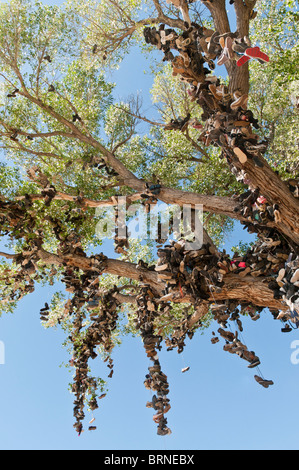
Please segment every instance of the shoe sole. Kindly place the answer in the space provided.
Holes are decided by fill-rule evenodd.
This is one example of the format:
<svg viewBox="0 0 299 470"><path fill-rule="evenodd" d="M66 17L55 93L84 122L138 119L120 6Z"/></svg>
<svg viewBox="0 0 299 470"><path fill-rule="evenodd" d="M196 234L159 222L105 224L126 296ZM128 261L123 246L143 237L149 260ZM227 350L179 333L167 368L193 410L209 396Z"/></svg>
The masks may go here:
<svg viewBox="0 0 299 470"><path fill-rule="evenodd" d="M250 57L245 55L243 55L239 60L238 58L237 65L239 67L240 67L246 63L250 60Z"/></svg>
<svg viewBox="0 0 299 470"><path fill-rule="evenodd" d="M243 151L237 147L236 146L233 150L235 154L238 158L240 162L241 163L243 164L247 162L247 157Z"/></svg>
<svg viewBox="0 0 299 470"><path fill-rule="evenodd" d="M257 47L252 47L254 48L250 48L246 49L245 54L247 56L251 58L258 59L259 59L265 62L269 62L269 57L264 53Z"/></svg>

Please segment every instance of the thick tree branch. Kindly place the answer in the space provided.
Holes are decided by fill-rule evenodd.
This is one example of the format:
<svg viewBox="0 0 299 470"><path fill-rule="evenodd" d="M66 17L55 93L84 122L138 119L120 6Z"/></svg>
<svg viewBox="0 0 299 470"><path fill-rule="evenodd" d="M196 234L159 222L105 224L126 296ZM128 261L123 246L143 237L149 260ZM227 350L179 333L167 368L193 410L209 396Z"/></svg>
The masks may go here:
<svg viewBox="0 0 299 470"><path fill-rule="evenodd" d="M18 255L12 254L8 254L4 252L0 252L0 256L5 258L8 259L12 260L16 260L17 256Z"/></svg>
<svg viewBox="0 0 299 470"><path fill-rule="evenodd" d="M267 285L270 280L264 277L255 278L250 276L242 277L233 274L224 275L224 285L220 292L211 292L210 298L208 303L220 300L235 299L241 302L248 302L258 306L281 310L287 310L286 306L279 300L275 300L273 296L273 291L269 289ZM120 260L108 259L103 273L124 277L133 280L141 281L142 283L150 285L157 297L162 297L165 286L159 277L157 272L146 269L140 270L136 264ZM76 267L85 271L92 270L93 266L91 260L87 257L75 255L70 256L66 255L62 257L48 252L42 249L37 252L44 263L61 266L64 264L68 266ZM207 302L203 302L202 306L190 322L193 324L206 312L207 306ZM191 298L179 296L171 300L177 302L190 302Z"/></svg>
<svg viewBox="0 0 299 470"><path fill-rule="evenodd" d="M217 301L231 299L236 299L244 302L248 302L261 307L266 307L270 309L274 309L286 311L289 308L279 300L274 300L273 293L268 287L269 278L268 280L262 277L255 278L248 276L241 278L237 275L230 274L224 277L224 285L220 293L214 292L212 297Z"/></svg>

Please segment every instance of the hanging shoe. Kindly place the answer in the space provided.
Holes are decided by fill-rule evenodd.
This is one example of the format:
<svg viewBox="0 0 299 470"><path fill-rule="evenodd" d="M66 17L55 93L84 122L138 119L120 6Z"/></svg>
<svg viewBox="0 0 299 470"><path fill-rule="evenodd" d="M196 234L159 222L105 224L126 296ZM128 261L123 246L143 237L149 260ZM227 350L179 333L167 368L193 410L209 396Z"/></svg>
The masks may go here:
<svg viewBox="0 0 299 470"><path fill-rule="evenodd" d="M243 54L245 53L245 50L249 47L245 44L243 44L239 43L235 40L232 45L232 48L236 53Z"/></svg>
<svg viewBox="0 0 299 470"><path fill-rule="evenodd" d="M219 32L217 31L215 31L210 38L209 42L208 43L208 51L210 56L213 56L214 60L215 59L217 55L221 52L218 35L219 37Z"/></svg>
<svg viewBox="0 0 299 470"><path fill-rule="evenodd" d="M251 272L251 268L249 267L245 268L243 271L242 270L239 274L240 277L244 277Z"/></svg>
<svg viewBox="0 0 299 470"><path fill-rule="evenodd" d="M260 361L258 357L257 357L246 367L251 368L253 368L258 366L259 364L260 366Z"/></svg>
<svg viewBox="0 0 299 470"><path fill-rule="evenodd" d="M190 38L186 38L185 40L182 36L179 36L175 41L176 45L178 49L186 50L186 48L191 42Z"/></svg>
<svg viewBox="0 0 299 470"><path fill-rule="evenodd" d="M210 69L210 70L214 70L215 69L215 65L214 61L211 57L205 56L203 56L203 57L205 61L208 65Z"/></svg>
<svg viewBox="0 0 299 470"><path fill-rule="evenodd" d="M160 33L161 38L161 42L164 46L168 40L169 41L170 41L175 38L175 34L173 33L171 33L167 35L166 36L166 32L163 30L161 30Z"/></svg>
<svg viewBox="0 0 299 470"><path fill-rule="evenodd" d="M245 54L247 56L250 58L258 59L265 62L269 62L269 58L268 55L261 51L259 47L258 46L254 46L256 47L253 47L246 49Z"/></svg>
<svg viewBox="0 0 299 470"><path fill-rule="evenodd" d="M276 282L282 281L285 275L286 271L283 267L282 269L279 270L278 275L276 279Z"/></svg>
<svg viewBox="0 0 299 470"><path fill-rule="evenodd" d="M211 343L214 344L218 343L219 342L219 338L215 336L211 338Z"/></svg>
<svg viewBox="0 0 299 470"><path fill-rule="evenodd" d="M240 162L241 163L243 164L247 162L247 156L240 148L236 147L235 146L233 150L235 154L238 158Z"/></svg>
<svg viewBox="0 0 299 470"><path fill-rule="evenodd" d="M249 47L251 47L251 43L248 37L246 36L242 38L234 38L232 44L232 48L235 52L240 54L244 54L246 49Z"/></svg>
<svg viewBox="0 0 299 470"><path fill-rule="evenodd" d="M257 382L265 388L267 388L270 386L268 385L273 385L273 381L271 380L266 380L261 378L260 376L256 375L254 377Z"/></svg>
<svg viewBox="0 0 299 470"><path fill-rule="evenodd" d="M247 108L248 98L248 94L244 94L240 96L237 95L239 94L234 94L234 96L235 100L232 102L230 106L232 110L235 110L239 108L240 107L244 110L248 109Z"/></svg>
<svg viewBox="0 0 299 470"><path fill-rule="evenodd" d="M281 327L281 332L291 332L292 330L292 329L287 323L282 329Z"/></svg>
<svg viewBox="0 0 299 470"><path fill-rule="evenodd" d="M225 49L230 60L235 58L235 56L234 52L232 48L233 41L231 37L229 36L227 36L225 40Z"/></svg>
<svg viewBox="0 0 299 470"><path fill-rule="evenodd" d="M250 152L260 152L264 154L266 151L268 147L268 143L266 140L262 140L264 141L254 143L248 142L246 144L246 149ZM254 135L256 134L251 134Z"/></svg>
<svg viewBox="0 0 299 470"><path fill-rule="evenodd" d="M230 58L226 49L224 48L219 58L218 59L217 64L218 66L222 65L227 62Z"/></svg>
<svg viewBox="0 0 299 470"><path fill-rule="evenodd" d="M221 92L220 94L217 88L219 88L214 85L215 84L210 84L209 87L209 89L213 95L216 100L218 101L222 100L222 96L223 96Z"/></svg>
<svg viewBox="0 0 299 470"><path fill-rule="evenodd" d="M202 37L197 40L199 44L199 47L202 49L200 50L206 54L209 52L208 49L207 43L204 37Z"/></svg>
<svg viewBox="0 0 299 470"><path fill-rule="evenodd" d="M203 125L195 118L194 119L193 118L191 122L190 120L190 124L193 128L198 129L203 129Z"/></svg>
<svg viewBox="0 0 299 470"><path fill-rule="evenodd" d="M290 282L294 284L295 283L298 281L299 281L299 269L297 269L292 276L290 280Z"/></svg>
<svg viewBox="0 0 299 470"><path fill-rule="evenodd" d="M282 222L280 213L278 207L278 205L276 204L274 204L273 207L275 223L279 223Z"/></svg>
<svg viewBox="0 0 299 470"><path fill-rule="evenodd" d="M250 60L250 57L245 55L244 55L239 58L241 59L238 59L236 64L237 64L238 67L241 67L242 66Z"/></svg>
<svg viewBox="0 0 299 470"><path fill-rule="evenodd" d="M215 45L219 45L219 37L220 35L218 31L215 31L212 35L210 39L210 43L214 43Z"/></svg>
<svg viewBox="0 0 299 470"><path fill-rule="evenodd" d="M256 156L254 156L256 155L252 156L252 159L255 165L256 166L260 168L263 168L264 166L263 162Z"/></svg>

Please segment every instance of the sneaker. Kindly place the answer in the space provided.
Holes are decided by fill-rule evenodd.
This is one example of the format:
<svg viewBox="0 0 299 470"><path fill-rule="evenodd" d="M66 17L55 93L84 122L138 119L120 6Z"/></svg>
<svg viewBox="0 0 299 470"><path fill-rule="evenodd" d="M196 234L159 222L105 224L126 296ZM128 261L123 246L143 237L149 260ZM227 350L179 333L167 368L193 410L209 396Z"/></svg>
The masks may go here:
<svg viewBox="0 0 299 470"><path fill-rule="evenodd" d="M285 333L287 332L291 332L292 330L292 329L287 323L282 329L281 327L281 332Z"/></svg>
<svg viewBox="0 0 299 470"><path fill-rule="evenodd" d="M217 89L218 87L217 88L214 84L210 84L209 87L209 89L216 100L218 100L218 101L222 99L222 93L219 93Z"/></svg>
<svg viewBox="0 0 299 470"><path fill-rule="evenodd" d="M236 63L238 67L241 67L242 66L250 60L250 57L249 57L245 55L242 56L238 59Z"/></svg>
<svg viewBox="0 0 299 470"><path fill-rule="evenodd" d="M295 283L298 281L299 281L299 269L297 269L293 275L290 280L290 282L294 284Z"/></svg>
<svg viewBox="0 0 299 470"><path fill-rule="evenodd" d="M247 143L246 148L249 152L258 152L265 153L268 147L268 143L267 141L263 141L258 143L253 144L249 142ZM251 134L254 136L255 136L255 134Z"/></svg>
<svg viewBox="0 0 299 470"><path fill-rule="evenodd" d="M256 167L262 168L264 167L264 163L261 160L261 159L254 155L253 157L252 155L252 159Z"/></svg>
<svg viewBox="0 0 299 470"><path fill-rule="evenodd" d="M208 48L207 43L204 37L203 37L199 39L198 40L200 47L201 45L202 50L204 53L208 53Z"/></svg>
<svg viewBox="0 0 299 470"><path fill-rule="evenodd" d="M248 44L246 44L246 42L242 40L234 39L232 44L232 48L235 52L240 54L244 54L247 48L248 48Z"/></svg>
<svg viewBox="0 0 299 470"><path fill-rule="evenodd" d="M260 362L259 358L257 358L253 360L247 367L249 368L253 368L259 365L260 363Z"/></svg>
<svg viewBox="0 0 299 470"><path fill-rule="evenodd" d="M228 54L228 52L225 47L218 59L217 64L218 66L222 65L227 62L230 58Z"/></svg>
<svg viewBox="0 0 299 470"><path fill-rule="evenodd" d="M230 106L232 110L238 109L240 107L244 110L248 109L247 108L248 99L248 95L246 94L240 96L234 95L235 101L232 102Z"/></svg>
<svg viewBox="0 0 299 470"><path fill-rule="evenodd" d="M273 381L271 380L266 380L261 378L260 376L256 375L254 377L257 382L265 388L267 388L270 386L268 385L273 385Z"/></svg>
<svg viewBox="0 0 299 470"><path fill-rule="evenodd" d="M250 58L258 59L265 62L269 62L269 57L263 52L262 52L258 46L254 46L256 47L247 48L244 54Z"/></svg>
<svg viewBox="0 0 299 470"><path fill-rule="evenodd" d="M235 154L238 158L240 162L241 163L243 164L247 162L247 156L240 148L236 147L235 146L233 150Z"/></svg>
<svg viewBox="0 0 299 470"><path fill-rule="evenodd" d="M227 54L229 58L230 59L234 59L235 55L233 50L232 47L233 40L232 39L230 36L227 36L225 40L225 47Z"/></svg>
<svg viewBox="0 0 299 470"><path fill-rule="evenodd" d="M278 275L276 279L276 282L282 281L283 277L284 279L285 274L285 270L283 267L278 273Z"/></svg>
<svg viewBox="0 0 299 470"><path fill-rule="evenodd" d="M160 31L161 42L164 46L168 40L169 41L170 41L175 38L175 34L173 33L169 33L171 34L166 35L166 32L163 30ZM190 42L189 43L190 45Z"/></svg>
<svg viewBox="0 0 299 470"><path fill-rule="evenodd" d="M260 315L258 314L251 316L251 320L256 321L260 318Z"/></svg>
<svg viewBox="0 0 299 470"><path fill-rule="evenodd" d="M218 45L219 45L219 32L217 31L215 31L210 38L209 45L210 46L211 44Z"/></svg>
<svg viewBox="0 0 299 470"><path fill-rule="evenodd" d="M248 274L250 273L251 269L252 268L248 267L247 268L240 272L239 275L240 277L244 277Z"/></svg>
<svg viewBox="0 0 299 470"><path fill-rule="evenodd" d="M219 338L215 336L216 337L212 337L211 339L211 343L214 344L218 343L219 342Z"/></svg>

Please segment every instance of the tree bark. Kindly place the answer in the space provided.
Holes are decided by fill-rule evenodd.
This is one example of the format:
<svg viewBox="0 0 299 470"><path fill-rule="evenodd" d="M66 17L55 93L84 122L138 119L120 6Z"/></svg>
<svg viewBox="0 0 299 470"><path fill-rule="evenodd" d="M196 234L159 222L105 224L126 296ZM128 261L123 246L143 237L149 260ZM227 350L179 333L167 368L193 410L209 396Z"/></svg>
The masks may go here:
<svg viewBox="0 0 299 470"><path fill-rule="evenodd" d="M272 223L277 230L285 235L289 240L293 241L295 245L299 245L299 199L294 197L285 183L283 182L278 174L274 172L265 159L260 157L263 163L263 168L257 167L249 159L245 164L241 165L237 163L235 164L240 170L242 169L246 172L251 183L254 187L259 188L260 192L272 205L277 204L279 212L281 217L281 221Z"/></svg>

